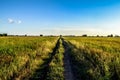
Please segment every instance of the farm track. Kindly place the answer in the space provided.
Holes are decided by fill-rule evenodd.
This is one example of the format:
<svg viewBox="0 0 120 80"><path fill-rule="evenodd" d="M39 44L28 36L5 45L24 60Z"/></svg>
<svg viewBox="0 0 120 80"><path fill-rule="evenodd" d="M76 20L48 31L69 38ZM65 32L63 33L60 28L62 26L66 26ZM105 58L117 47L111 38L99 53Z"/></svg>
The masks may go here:
<svg viewBox="0 0 120 80"><path fill-rule="evenodd" d="M63 45L65 50L64 55L64 70L65 68L64 74L65 80L74 80L74 78L71 67L69 53L69 48L66 42L62 39Z"/></svg>
<svg viewBox="0 0 120 80"><path fill-rule="evenodd" d="M56 53L56 52L60 46L60 41L59 43L60 38L59 38L56 44L55 48L54 48L52 53L49 54L51 54L50 58L45 60L45 62L41 65L39 66L43 68L41 68L36 70L34 75L36 75L31 77L33 78L29 78L29 80L46 80L46 76L49 68L49 65ZM37 78L36 76L37 75Z"/></svg>
<svg viewBox="0 0 120 80"><path fill-rule="evenodd" d="M46 80L46 76L49 68L49 65L51 62L56 53L56 52L59 48L60 46L60 42L59 41L61 38L57 41L57 43L54 49L53 50L52 54L51 52L51 57L45 61L45 62L42 66L44 67L41 69L36 70L36 74L33 75L39 75L37 76L39 77L34 77L34 76L28 80ZM63 65L64 69L64 76L65 80L74 80L74 78L71 67L69 53L69 48L66 42L62 39L62 44L64 48L65 52L64 53L64 61L63 59L64 63L63 61L64 65L64 67ZM42 75L43 76L39 76L40 74L41 71L42 73L41 72Z"/></svg>
<svg viewBox="0 0 120 80"><path fill-rule="evenodd" d="M20 80L46 80L46 76L49 68L49 64L52 60L56 53L56 52L60 46L60 42L58 41L61 39L58 39L58 40L52 52L53 53L49 53L50 55L51 56L47 59L44 59L44 63L41 65L39 66L41 67L36 70L35 71L33 75L32 76L28 70L27 75L21 74L25 71L30 69L28 68L29 64L27 60L26 64L23 66L24 67L20 69L22 70L18 73L14 73L13 76L11 76L10 80L17 80L17 78L20 78ZM24 68L25 67L27 68ZM30 77L30 75L31 75L31 76Z"/></svg>
<svg viewBox="0 0 120 80"><path fill-rule="evenodd" d="M71 67L69 53L69 47L67 43L68 42L63 41L65 40L61 38L60 37L57 42L55 47L54 48L52 53L50 53L50 57L48 59L44 59L44 63L41 65L39 66L41 67L36 70L35 71L33 75L32 76L28 76L31 74L28 72L28 75L25 76L21 74L21 73L27 70L28 69L27 65L28 66L27 62L29 61L27 61L25 65L23 66L23 70L21 70L22 72L20 72L20 73L16 75L16 73L13 74L13 77L12 75L10 80L17 80L17 78L19 78L23 80L46 80L47 73L49 69L49 65L51 62L57 51L60 47L60 39L62 40L62 44L64 48L64 57L63 61L64 65L63 68L64 66L64 79L67 80L74 80L74 78ZM24 66L27 68L24 69Z"/></svg>

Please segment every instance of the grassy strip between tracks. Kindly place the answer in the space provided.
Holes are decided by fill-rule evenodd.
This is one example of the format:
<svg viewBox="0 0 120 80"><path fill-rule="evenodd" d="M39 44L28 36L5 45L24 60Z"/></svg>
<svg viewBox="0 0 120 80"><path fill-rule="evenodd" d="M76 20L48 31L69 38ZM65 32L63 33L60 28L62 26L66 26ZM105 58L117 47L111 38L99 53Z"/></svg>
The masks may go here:
<svg viewBox="0 0 120 80"><path fill-rule="evenodd" d="M60 42L60 48L59 46L58 51L57 49L55 55L54 55L52 60L49 64L49 69L47 73L47 77L46 80L64 80L64 74L63 76L64 71L63 62L64 55L62 54L64 54L64 50L61 39L59 40Z"/></svg>

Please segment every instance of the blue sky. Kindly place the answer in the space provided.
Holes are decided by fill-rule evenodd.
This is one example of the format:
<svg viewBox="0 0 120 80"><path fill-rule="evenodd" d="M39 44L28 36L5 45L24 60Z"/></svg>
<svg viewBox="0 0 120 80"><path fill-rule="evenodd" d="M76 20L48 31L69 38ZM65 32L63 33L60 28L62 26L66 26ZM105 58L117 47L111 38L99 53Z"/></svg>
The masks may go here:
<svg viewBox="0 0 120 80"><path fill-rule="evenodd" d="M41 34L46 35L50 34L53 35L57 35L61 34L66 35L80 35L84 34L93 35L104 35L111 34L120 35L120 0L0 0L0 33L17 34L28 34L37 35Z"/></svg>

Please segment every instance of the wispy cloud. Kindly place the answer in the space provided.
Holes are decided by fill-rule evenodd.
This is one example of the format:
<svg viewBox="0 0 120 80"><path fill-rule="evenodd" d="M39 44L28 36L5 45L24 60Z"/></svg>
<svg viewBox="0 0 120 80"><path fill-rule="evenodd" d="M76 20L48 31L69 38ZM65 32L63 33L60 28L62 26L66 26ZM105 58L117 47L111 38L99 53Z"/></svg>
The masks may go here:
<svg viewBox="0 0 120 80"><path fill-rule="evenodd" d="M45 34L52 34L61 35L59 34L64 35L83 35L84 34L96 36L97 35L102 35L106 36L110 34L117 35L115 34L119 35L120 33L119 31L118 33L119 29L117 30L118 29L114 30L113 28L111 29L107 29L109 28L105 29L97 28L98 27L94 28L90 27L91 28L85 27L87 28L77 27L62 27L60 28L54 28L52 29L48 28L50 29L45 29L41 30L42 33ZM36 32L40 32L41 31L36 31Z"/></svg>
<svg viewBox="0 0 120 80"><path fill-rule="evenodd" d="M23 22L20 20L19 19L17 23L20 24Z"/></svg>
<svg viewBox="0 0 120 80"><path fill-rule="evenodd" d="M13 24L15 21L13 19L9 18L8 19L8 23Z"/></svg>
<svg viewBox="0 0 120 80"><path fill-rule="evenodd" d="M14 23L21 24L23 22L20 20L15 20L11 18L8 18L8 23L13 24Z"/></svg>

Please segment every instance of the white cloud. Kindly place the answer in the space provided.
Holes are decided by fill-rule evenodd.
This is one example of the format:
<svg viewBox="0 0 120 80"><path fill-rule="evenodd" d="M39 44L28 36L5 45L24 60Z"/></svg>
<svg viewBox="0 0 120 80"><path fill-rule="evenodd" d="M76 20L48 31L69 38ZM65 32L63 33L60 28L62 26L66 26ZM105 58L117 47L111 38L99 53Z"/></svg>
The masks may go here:
<svg viewBox="0 0 120 80"><path fill-rule="evenodd" d="M10 18L8 18L8 23L13 24L14 23L21 24L23 22L20 20L14 20Z"/></svg>
<svg viewBox="0 0 120 80"><path fill-rule="evenodd" d="M8 23L12 24L13 23L16 21L12 20L14 19L8 18Z"/></svg>
<svg viewBox="0 0 120 80"><path fill-rule="evenodd" d="M20 20L19 19L17 23L20 24L23 22Z"/></svg>

